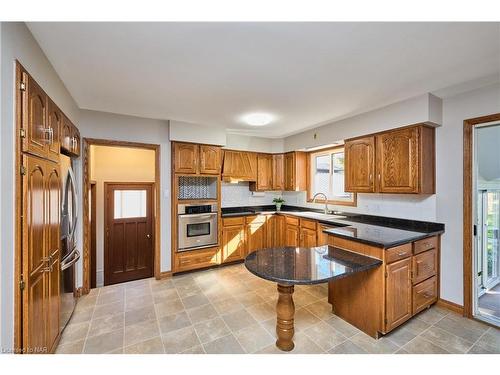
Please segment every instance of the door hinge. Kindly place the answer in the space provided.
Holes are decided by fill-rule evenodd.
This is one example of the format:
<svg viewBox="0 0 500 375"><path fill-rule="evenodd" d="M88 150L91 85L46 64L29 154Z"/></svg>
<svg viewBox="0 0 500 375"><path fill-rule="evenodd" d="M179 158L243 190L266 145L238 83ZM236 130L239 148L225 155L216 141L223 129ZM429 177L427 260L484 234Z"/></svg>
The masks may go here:
<svg viewBox="0 0 500 375"><path fill-rule="evenodd" d="M473 236L477 236L477 225L473 225Z"/></svg>
<svg viewBox="0 0 500 375"><path fill-rule="evenodd" d="M477 276L482 276L483 272L484 271L479 271Z"/></svg>
<svg viewBox="0 0 500 375"><path fill-rule="evenodd" d="M20 289L22 292L25 288L25 282L22 275L21 274L21 278L19 284Z"/></svg>
<svg viewBox="0 0 500 375"><path fill-rule="evenodd" d="M20 174L22 175L26 175L26 167L22 166L20 168Z"/></svg>
<svg viewBox="0 0 500 375"><path fill-rule="evenodd" d="M26 84L24 82L20 82L20 89L21 91L25 91L26 89Z"/></svg>
<svg viewBox="0 0 500 375"><path fill-rule="evenodd" d="M25 138L26 137L26 133L25 129L20 129L20 136L21 138Z"/></svg>

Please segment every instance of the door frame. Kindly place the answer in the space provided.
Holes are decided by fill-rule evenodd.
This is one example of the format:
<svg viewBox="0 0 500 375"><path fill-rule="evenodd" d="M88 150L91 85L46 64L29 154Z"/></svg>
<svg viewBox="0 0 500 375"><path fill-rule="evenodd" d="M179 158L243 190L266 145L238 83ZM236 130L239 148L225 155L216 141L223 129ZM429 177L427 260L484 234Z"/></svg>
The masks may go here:
<svg viewBox="0 0 500 375"><path fill-rule="evenodd" d="M120 185L128 187L137 186L149 186L151 189L151 203L150 201L151 209L151 227L153 239L153 245L156 237L153 212L154 210L154 202L155 182L141 182L137 181L131 182L119 182L105 181L104 184L104 227L106 227L110 218L110 210L107 193L109 185ZM113 284L106 284L106 278L108 259L109 240L109 236L105 236L104 241L104 267L103 271L104 273L103 278L104 282L104 286ZM152 250L153 268L153 275L154 273L154 267L156 258L155 255L154 246L152 246L151 252Z"/></svg>
<svg viewBox="0 0 500 375"><path fill-rule="evenodd" d="M96 287L96 235L97 227L96 223L97 187L96 181L90 181L90 208L91 212L90 219L90 254L91 264L90 269L91 275L90 279L91 279L90 285L91 289Z"/></svg>
<svg viewBox="0 0 500 375"><path fill-rule="evenodd" d="M473 197L474 193L473 169L474 153L473 134L475 126L491 122L500 121L500 113L484 116L464 120L463 125L463 226L463 315L469 318L473 318L473 295L474 291L473 264L474 248L473 243L474 237L473 233L474 217L473 211L474 207Z"/></svg>
<svg viewBox="0 0 500 375"><path fill-rule="evenodd" d="M147 149L155 151L155 179L153 191L153 213L152 218L154 222L153 228L154 236L153 256L154 260L153 274L156 279L161 279L160 262L161 217L160 188L160 145L125 141L89 138L83 138L82 160L83 198L83 277L82 294L88 294L90 290L90 282L91 278L90 271L91 266L90 261L90 225L89 214L90 192L90 183L91 167L89 158L90 156L90 146L93 145L119 147Z"/></svg>

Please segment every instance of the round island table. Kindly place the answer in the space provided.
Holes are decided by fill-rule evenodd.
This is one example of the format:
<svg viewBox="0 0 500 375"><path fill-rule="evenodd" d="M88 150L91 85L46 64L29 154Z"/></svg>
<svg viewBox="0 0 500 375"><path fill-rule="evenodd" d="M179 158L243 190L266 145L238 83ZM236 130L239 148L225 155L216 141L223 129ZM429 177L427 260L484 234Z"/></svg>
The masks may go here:
<svg viewBox="0 0 500 375"><path fill-rule="evenodd" d="M268 248L255 251L247 256L245 260L245 266L253 274L264 279L276 282L279 296L276 308L277 316L276 332L277 336L276 346L282 351L291 351L294 347L293 337L294 333L294 319L295 309L293 299L294 285L305 285L325 283L357 273L378 267L382 264L380 260L331 246L322 246L313 248L291 247L284 247Z"/></svg>

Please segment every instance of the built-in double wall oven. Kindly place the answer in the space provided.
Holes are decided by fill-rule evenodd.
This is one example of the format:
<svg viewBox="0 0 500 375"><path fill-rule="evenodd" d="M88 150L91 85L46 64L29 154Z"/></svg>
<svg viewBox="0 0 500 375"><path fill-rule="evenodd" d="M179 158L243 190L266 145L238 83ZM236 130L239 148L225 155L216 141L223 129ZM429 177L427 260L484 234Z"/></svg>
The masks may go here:
<svg viewBox="0 0 500 375"><path fill-rule="evenodd" d="M186 251L218 245L218 206L214 203L203 203L182 204L178 204L178 251Z"/></svg>

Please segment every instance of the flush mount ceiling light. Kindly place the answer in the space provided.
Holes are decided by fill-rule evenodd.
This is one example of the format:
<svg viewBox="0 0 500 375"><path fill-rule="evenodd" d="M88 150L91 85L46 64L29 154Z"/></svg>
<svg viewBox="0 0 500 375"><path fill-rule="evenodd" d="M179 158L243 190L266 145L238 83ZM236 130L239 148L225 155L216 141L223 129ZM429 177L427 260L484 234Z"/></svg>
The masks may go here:
<svg viewBox="0 0 500 375"><path fill-rule="evenodd" d="M242 121L247 124L253 126L264 126L269 124L270 123L274 120L274 116L270 114L266 113L248 113L250 114L243 115L241 118Z"/></svg>

